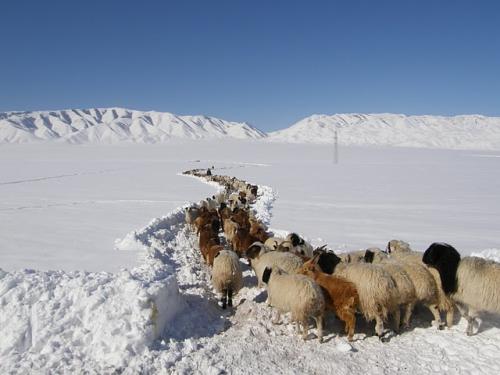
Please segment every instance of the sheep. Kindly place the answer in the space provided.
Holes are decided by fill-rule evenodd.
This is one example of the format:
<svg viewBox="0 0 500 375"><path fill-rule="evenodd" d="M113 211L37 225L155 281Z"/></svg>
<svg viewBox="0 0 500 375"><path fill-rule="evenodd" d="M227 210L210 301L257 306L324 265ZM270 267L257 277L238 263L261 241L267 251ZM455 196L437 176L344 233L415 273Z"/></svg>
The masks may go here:
<svg viewBox="0 0 500 375"><path fill-rule="evenodd" d="M223 222L223 229L227 242L231 246L233 246L233 242L239 228L238 224L232 220L230 219L225 219Z"/></svg>
<svg viewBox="0 0 500 375"><path fill-rule="evenodd" d="M302 266L303 262L301 258L296 255L291 253L271 251L268 252L265 246L259 242L255 242L249 246L245 254L250 263L250 264L256 275L258 280L257 287L262 287L262 274L265 268L268 267L277 266L289 273L295 273Z"/></svg>
<svg viewBox="0 0 500 375"><path fill-rule="evenodd" d="M397 289L393 278L382 268L371 264L361 263L346 263L340 262L340 258L333 253L318 249L317 263L321 269L323 263L328 270L322 268L323 272L333 271L334 275L342 277L353 283L358 291L360 302L360 309L362 313L367 321L376 320L375 332L381 341L388 341L383 337L384 333L384 321L386 321L390 312L396 315L399 310ZM326 260L321 259L325 256Z"/></svg>
<svg viewBox="0 0 500 375"><path fill-rule="evenodd" d="M238 255L243 256L246 251L250 245L258 241L258 238L251 235L247 229L242 228L238 228L232 240L232 245L233 249Z"/></svg>
<svg viewBox="0 0 500 375"><path fill-rule="evenodd" d="M272 250L277 250L279 246L284 240L278 237L269 237L264 243L264 245L267 249Z"/></svg>
<svg viewBox="0 0 500 375"><path fill-rule="evenodd" d="M261 223L255 219L251 218L249 218L250 225L250 229L249 233L253 236L257 238L261 242L263 243L270 237Z"/></svg>
<svg viewBox="0 0 500 375"><path fill-rule="evenodd" d="M298 272L311 278L326 291L329 298L325 298L326 307L335 313L339 319L345 323L345 331L348 336L349 341L353 340L354 331L356 323L355 311L359 305L359 296L354 284L343 278L323 273L315 263L316 259L311 259L305 263Z"/></svg>
<svg viewBox="0 0 500 375"><path fill-rule="evenodd" d="M215 196L215 200L217 203L219 205L226 202L227 198L227 196L225 192L223 191L221 192Z"/></svg>
<svg viewBox="0 0 500 375"><path fill-rule="evenodd" d="M293 247L293 252L310 257L314 256L313 255L313 247L297 234L295 233L291 233L286 236L285 240L290 241Z"/></svg>
<svg viewBox="0 0 500 375"><path fill-rule="evenodd" d="M363 260L369 263L375 263L379 265L390 274L394 281L399 295L398 298L399 305L403 307L405 311L403 317L403 327L408 329L413 308L417 300L415 287L413 282L409 275L399 262L388 258L380 249L369 249L365 251L365 256ZM399 307L394 316L396 332L398 332L400 327L400 314Z"/></svg>
<svg viewBox="0 0 500 375"><path fill-rule="evenodd" d="M249 219L249 215L247 211L243 209L235 208L230 218L238 224L240 228L249 229L251 225Z"/></svg>
<svg viewBox="0 0 500 375"><path fill-rule="evenodd" d="M228 198L229 207L232 209L236 208L238 204L238 199L239 197L237 193L231 193Z"/></svg>
<svg viewBox="0 0 500 375"><path fill-rule="evenodd" d="M435 280L432 286L429 281L427 286L422 286L420 295L425 298L421 299L431 311L435 317L434 324L440 329L444 328L441 319L440 312L444 312L446 316L446 325L449 329L453 324L454 308L453 303L443 290L441 286L440 276L436 269L430 267L426 267L422 260L423 253L418 251L414 251L407 242L399 240L390 240L386 249L390 256L404 263L414 265L418 268L410 271L418 271L423 266L428 272L420 272L420 277L427 278L429 273Z"/></svg>
<svg viewBox="0 0 500 375"><path fill-rule="evenodd" d="M189 230L193 231L194 229L194 222L199 215L199 210L196 206L185 207L185 221L187 226Z"/></svg>
<svg viewBox="0 0 500 375"><path fill-rule="evenodd" d="M215 220L216 220L220 223L218 213L215 211L209 211L206 209L200 209L200 215L195 219L194 224L197 230L197 233L199 233L200 229L206 225L206 224L210 223Z"/></svg>
<svg viewBox="0 0 500 375"><path fill-rule="evenodd" d="M210 210L216 210L217 208L217 204L216 197L214 196L210 197L209 197L206 199L208 208Z"/></svg>
<svg viewBox="0 0 500 375"><path fill-rule="evenodd" d="M220 241L214 240L213 240L206 250L206 254L205 252L204 257L205 259L207 264L212 267L214 262L215 257L217 256L220 251L224 250L224 246L220 245Z"/></svg>
<svg viewBox="0 0 500 375"><path fill-rule="evenodd" d="M311 317L315 320L317 329L317 335L320 342L323 342L323 320L325 305L323 293L319 285L305 275L288 274L277 266L264 268L262 279L267 286L268 298L269 304L275 308L277 313L273 323L277 324L280 319L280 313L290 312L292 321L296 322L297 333L300 334L302 324L302 337L305 341L308 335L309 321Z"/></svg>
<svg viewBox="0 0 500 375"><path fill-rule="evenodd" d="M480 312L488 312L496 314L500 314L500 263L476 257L466 257L462 258L457 250L451 245L444 243L432 243L424 253L422 260L426 264L439 272L442 288L445 293L455 303L461 314L468 321L466 332L470 337L473 334L475 324L479 329L479 323L476 319Z"/></svg>
<svg viewBox="0 0 500 375"><path fill-rule="evenodd" d="M238 256L233 251L227 250L220 250L214 259L212 271L212 284L214 288L220 295L220 301L224 310L227 306L231 307L233 305L232 298L241 288L243 285L243 279L242 272Z"/></svg>
<svg viewBox="0 0 500 375"><path fill-rule="evenodd" d="M219 226L218 221L214 220L212 222L206 225L200 229L199 234L199 248L203 256L204 260L208 263L209 259L208 258L208 251L211 246L216 245L220 245L220 241L218 236L218 232Z"/></svg>

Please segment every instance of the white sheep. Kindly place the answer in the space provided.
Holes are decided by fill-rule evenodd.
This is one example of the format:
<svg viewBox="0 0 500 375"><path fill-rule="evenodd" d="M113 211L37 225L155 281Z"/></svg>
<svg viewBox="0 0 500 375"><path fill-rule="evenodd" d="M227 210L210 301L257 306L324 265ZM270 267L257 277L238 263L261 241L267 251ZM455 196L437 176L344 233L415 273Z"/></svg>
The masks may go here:
<svg viewBox="0 0 500 375"><path fill-rule="evenodd" d="M223 191L221 192L215 196L215 199L218 205L220 206L221 203L225 203L227 199L227 195L225 191Z"/></svg>
<svg viewBox="0 0 500 375"><path fill-rule="evenodd" d="M488 312L496 314L500 314L500 263L476 257L466 257L462 258L456 249L450 245L443 243L433 243L425 252L423 258L424 263L434 268L439 272L442 288L446 294L457 306L462 316L466 319L468 323L466 331L467 335L472 335L475 325L480 326L476 319L480 312Z"/></svg>
<svg viewBox="0 0 500 375"><path fill-rule="evenodd" d="M322 343L323 337L322 327L325 307L324 295L319 285L307 276L295 274L288 274L277 266L271 267L266 267L263 273L263 282L267 284L268 300L269 304L275 308L278 313L272 323L278 323L280 319L280 313L290 312L292 321L296 322L297 332L301 333L300 325L302 327L302 337L305 341L308 335L309 319L313 318L316 323L318 340Z"/></svg>
<svg viewBox="0 0 500 375"><path fill-rule="evenodd" d="M232 298L241 288L243 284L243 277L238 255L232 251L228 250L222 250L216 256L213 263L212 274L212 283L214 288L220 295L222 307L224 309L228 306L232 307Z"/></svg>
<svg viewBox="0 0 500 375"><path fill-rule="evenodd" d="M403 320L403 327L408 328L413 308L417 301L415 287L408 273L404 269L400 263L387 257L387 255L380 250L371 248L365 251L365 256L363 260L369 263L377 264L390 274L395 283L398 294L398 304L404 309ZM394 319L396 331L399 331L401 321L399 308L394 313Z"/></svg>
<svg viewBox="0 0 500 375"><path fill-rule="evenodd" d="M279 245L283 242L284 242L284 239L277 237L270 237L264 242L264 246L269 250L278 250Z"/></svg>
<svg viewBox="0 0 500 375"><path fill-rule="evenodd" d="M388 315L392 313L396 315L399 310L398 293L394 280L387 271L380 267L375 265L364 263L353 263L347 264L342 262L337 264L334 270L334 275L343 277L355 285L359 295L361 312L367 321L376 320L375 332L382 341L387 341L383 338L384 332L384 321L387 321Z"/></svg>
<svg viewBox="0 0 500 375"><path fill-rule="evenodd" d="M391 257L414 268L408 270L411 276L418 271L418 275L415 275L414 283L420 281L421 286L415 284L417 291L417 298L430 309L435 319L433 323L440 329L443 328L440 312L446 313L446 324L448 328L452 326L453 322L454 309L452 301L445 293L441 287L441 282L439 272L435 269L426 266L422 261L423 252L413 251L407 242L399 240L390 240L387 246L387 251ZM432 283L427 280L429 273L435 281ZM427 272L421 271L422 265Z"/></svg>
<svg viewBox="0 0 500 375"><path fill-rule="evenodd" d="M215 196L211 196L213 197L208 197L207 200L208 205L207 205L209 210L216 210L218 205Z"/></svg>
<svg viewBox="0 0 500 375"><path fill-rule="evenodd" d="M297 254L299 254L310 258L311 257L313 256L313 249L312 245L307 242L301 237L297 234L295 233L291 233L286 236L285 240L291 242L293 248L291 251Z"/></svg>
<svg viewBox="0 0 500 375"><path fill-rule="evenodd" d="M199 215L199 209L195 206L185 207L185 221L187 226L190 230L194 231L194 222Z"/></svg>
<svg viewBox="0 0 500 375"><path fill-rule="evenodd" d="M262 275L265 268L268 267L278 266L286 272L289 273L294 273L303 265L303 260L295 254L286 252L268 251L262 243L256 242L250 246L246 253L246 255L250 262L250 264L256 275L258 280L258 287L262 287Z"/></svg>

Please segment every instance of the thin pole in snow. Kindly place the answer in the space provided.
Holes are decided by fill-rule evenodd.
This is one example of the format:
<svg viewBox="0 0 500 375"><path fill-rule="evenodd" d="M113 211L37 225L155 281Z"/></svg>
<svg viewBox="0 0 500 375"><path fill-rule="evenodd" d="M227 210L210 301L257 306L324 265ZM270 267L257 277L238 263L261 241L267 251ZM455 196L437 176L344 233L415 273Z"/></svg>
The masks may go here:
<svg viewBox="0 0 500 375"><path fill-rule="evenodd" d="M337 164L338 164L338 134L337 129L335 129L334 136L334 163Z"/></svg>

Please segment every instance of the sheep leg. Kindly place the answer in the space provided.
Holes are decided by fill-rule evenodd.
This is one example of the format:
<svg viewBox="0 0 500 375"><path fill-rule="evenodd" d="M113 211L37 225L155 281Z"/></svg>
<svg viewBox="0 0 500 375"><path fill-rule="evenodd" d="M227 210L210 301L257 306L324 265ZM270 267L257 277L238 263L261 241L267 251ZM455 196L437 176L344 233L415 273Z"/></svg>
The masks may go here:
<svg viewBox="0 0 500 375"><path fill-rule="evenodd" d="M443 323L441 320L441 318L439 310L437 306L435 305L429 305L427 306L433 315L434 317L434 321L431 323L435 326L440 330L441 330L444 328Z"/></svg>
<svg viewBox="0 0 500 375"><path fill-rule="evenodd" d="M452 324L453 326L454 314L454 307L452 304L446 312L446 324L448 328L451 328Z"/></svg>
<svg viewBox="0 0 500 375"><path fill-rule="evenodd" d="M222 292L222 296L221 301L222 305L222 309L226 309L227 301L227 290L224 289Z"/></svg>
<svg viewBox="0 0 500 375"><path fill-rule="evenodd" d="M303 320L301 322L303 329L302 336L303 340L306 340L308 336L308 331L309 325L307 319Z"/></svg>
<svg viewBox="0 0 500 375"><path fill-rule="evenodd" d="M408 329L410 325L410 321L414 305L413 303L410 303L406 305L403 320L403 327L404 329Z"/></svg>
<svg viewBox="0 0 500 375"><path fill-rule="evenodd" d="M474 310L469 308L468 313L466 313L466 318L468 323L467 327L466 332L468 336L472 336L474 333L474 326L478 326L476 327L479 328L479 324L476 318L477 318L478 313Z"/></svg>
<svg viewBox="0 0 500 375"><path fill-rule="evenodd" d="M473 333L474 318L473 318L469 315L468 308L467 306L457 303L457 306L460 313L462 317L463 317L467 320L468 324L466 330L466 334L470 337Z"/></svg>
<svg viewBox="0 0 500 375"><path fill-rule="evenodd" d="M322 343L323 341L323 316L321 315L317 317L314 317L314 319L316 323L318 336L319 342Z"/></svg>
<svg viewBox="0 0 500 375"><path fill-rule="evenodd" d="M227 293L228 303L227 303L229 307L232 307L233 305L232 298L233 292L232 288L229 288Z"/></svg>
<svg viewBox="0 0 500 375"><path fill-rule="evenodd" d="M354 330L355 330L356 319L354 311L346 310L341 310L337 312L336 313L341 321L342 320L345 324L345 331L348 336L348 341L353 341Z"/></svg>
<svg viewBox="0 0 500 375"><path fill-rule="evenodd" d="M280 312L276 310L276 314L274 319L273 317L272 323L274 324L278 324L280 321Z"/></svg>
<svg viewBox="0 0 500 375"><path fill-rule="evenodd" d="M393 316L395 332L398 333L399 333L400 328L401 314L400 308L398 305L397 308L393 312Z"/></svg>
<svg viewBox="0 0 500 375"><path fill-rule="evenodd" d="M376 320L375 330L377 335L381 341L383 341L382 338L384 330L384 326L382 317L378 316L374 319Z"/></svg>

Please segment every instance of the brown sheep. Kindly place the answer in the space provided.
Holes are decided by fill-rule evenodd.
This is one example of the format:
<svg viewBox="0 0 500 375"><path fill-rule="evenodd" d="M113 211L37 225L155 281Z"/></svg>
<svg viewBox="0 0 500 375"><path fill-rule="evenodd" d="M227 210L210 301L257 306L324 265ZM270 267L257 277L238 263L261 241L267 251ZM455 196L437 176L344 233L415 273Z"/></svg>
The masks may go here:
<svg viewBox="0 0 500 375"><path fill-rule="evenodd" d="M323 291L327 294L325 297L326 307L335 313L339 319L345 323L345 331L348 336L348 340L352 342L356 321L355 313L359 303L359 296L356 288L354 284L341 277L336 276L323 273L315 263L316 259L314 258L305 263L298 272L311 278L322 287Z"/></svg>
<svg viewBox="0 0 500 375"><path fill-rule="evenodd" d="M232 245L233 249L240 257L244 255L247 249L254 243L260 241L256 237L252 236L247 229L239 228L236 233L232 241Z"/></svg>

